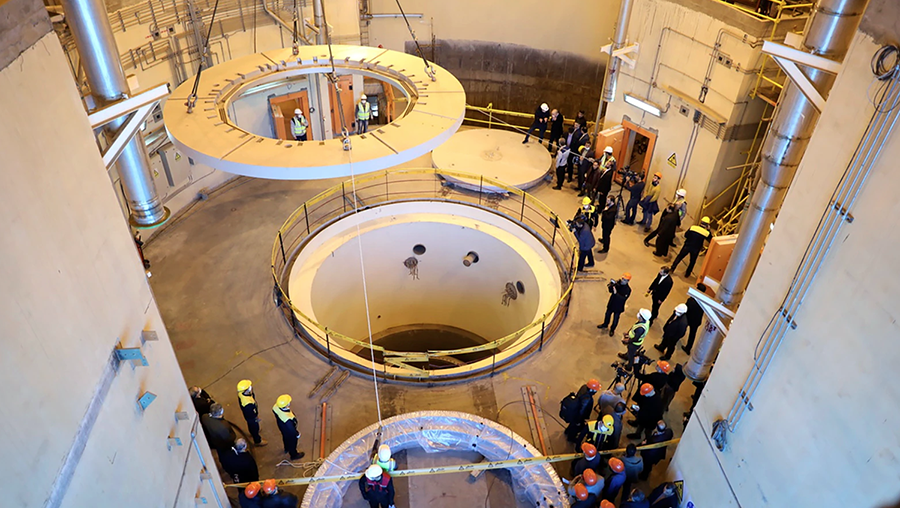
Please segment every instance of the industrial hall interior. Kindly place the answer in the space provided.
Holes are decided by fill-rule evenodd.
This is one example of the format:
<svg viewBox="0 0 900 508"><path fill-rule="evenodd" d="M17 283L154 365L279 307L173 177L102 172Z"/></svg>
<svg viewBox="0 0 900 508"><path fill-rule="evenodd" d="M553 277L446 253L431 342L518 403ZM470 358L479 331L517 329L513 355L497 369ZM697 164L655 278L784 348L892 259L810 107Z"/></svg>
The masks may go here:
<svg viewBox="0 0 900 508"><path fill-rule="evenodd" d="M892 373L900 360L900 230L893 221L900 181L900 2L889 0L526 0L0 0L0 323L0 383L7 388L0 428L10 441L0 454L0 507L581 508L900 508L900 391Z"/></svg>

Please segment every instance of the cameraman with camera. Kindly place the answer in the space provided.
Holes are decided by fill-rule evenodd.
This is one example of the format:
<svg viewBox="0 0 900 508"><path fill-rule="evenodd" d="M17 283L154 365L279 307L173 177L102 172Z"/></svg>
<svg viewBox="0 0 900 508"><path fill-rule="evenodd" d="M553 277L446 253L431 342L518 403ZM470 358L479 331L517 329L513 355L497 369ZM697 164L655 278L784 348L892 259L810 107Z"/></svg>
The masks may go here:
<svg viewBox="0 0 900 508"><path fill-rule="evenodd" d="M630 198L625 207L623 224L633 225L636 217L638 205L641 199L645 187L645 183L641 175L632 171L626 166L620 173L625 181L624 187L630 192Z"/></svg>
<svg viewBox="0 0 900 508"><path fill-rule="evenodd" d="M601 330L610 326L610 319L612 316L612 323L609 329L609 336L613 336L617 327L621 313L624 312L626 300L630 297L632 291L629 283L632 277L630 273L626 272L618 279L611 279L607 286L610 296L608 300L604 322L596 327Z"/></svg>

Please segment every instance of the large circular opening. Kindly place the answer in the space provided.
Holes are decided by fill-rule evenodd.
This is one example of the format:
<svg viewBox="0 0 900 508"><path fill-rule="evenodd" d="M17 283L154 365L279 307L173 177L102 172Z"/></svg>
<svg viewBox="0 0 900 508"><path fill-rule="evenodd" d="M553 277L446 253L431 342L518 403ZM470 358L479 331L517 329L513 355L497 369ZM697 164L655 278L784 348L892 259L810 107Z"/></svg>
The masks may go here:
<svg viewBox="0 0 900 508"><path fill-rule="evenodd" d="M437 185L432 172L423 175L393 174L357 184L357 191L366 205L357 212L345 205L344 195L330 197L328 190L296 211L281 229L273 255L273 266L282 302L300 336L329 359L360 371L370 372L373 354L381 376L396 379L437 381L458 379L491 372L543 346L564 319L572 282L571 265L574 241L553 213L525 194L518 195L513 218L502 201L493 209L478 204L483 198ZM405 187L417 178L428 184L427 199L385 199L398 191L390 189L390 179ZM377 196L363 198L366 189L378 190ZM324 202L342 207L331 214ZM427 254L415 247L427 246Z"/></svg>

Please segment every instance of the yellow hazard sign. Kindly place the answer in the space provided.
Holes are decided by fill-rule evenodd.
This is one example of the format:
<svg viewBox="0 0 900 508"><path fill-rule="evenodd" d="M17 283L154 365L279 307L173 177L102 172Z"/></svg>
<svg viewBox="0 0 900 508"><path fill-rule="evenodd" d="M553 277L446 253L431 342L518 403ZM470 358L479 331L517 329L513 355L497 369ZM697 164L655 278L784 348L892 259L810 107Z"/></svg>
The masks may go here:
<svg viewBox="0 0 900 508"><path fill-rule="evenodd" d="M669 157L667 160L668 164L673 168L677 167L676 153L675 155L674 151Z"/></svg>

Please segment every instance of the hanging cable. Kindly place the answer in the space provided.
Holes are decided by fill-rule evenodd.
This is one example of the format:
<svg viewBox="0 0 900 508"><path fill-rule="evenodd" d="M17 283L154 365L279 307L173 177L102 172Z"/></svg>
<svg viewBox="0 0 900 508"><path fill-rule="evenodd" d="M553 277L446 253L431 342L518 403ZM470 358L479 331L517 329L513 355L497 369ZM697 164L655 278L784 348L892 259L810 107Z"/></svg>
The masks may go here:
<svg viewBox="0 0 900 508"><path fill-rule="evenodd" d="M204 67L204 62L208 55L209 42L215 19L219 2L219 0L216 0L209 25L209 29L202 48L200 48L200 61L191 94L189 96L185 104L187 107L187 113L192 113L196 103L197 97L197 93L200 81L202 71Z"/></svg>
<svg viewBox="0 0 900 508"><path fill-rule="evenodd" d="M295 56L299 55L299 15L298 0L293 0L293 29L292 50L292 54Z"/></svg>
<svg viewBox="0 0 900 508"><path fill-rule="evenodd" d="M402 17L404 19L414 43L418 54L422 59L425 65L425 71L432 81L436 81L436 74L433 65L426 59L419 43L399 0L395 0Z"/></svg>
<svg viewBox="0 0 900 508"><path fill-rule="evenodd" d="M333 85L338 106L338 114L341 126L341 133L344 150L348 152L348 164L350 171L353 200L353 214L359 216L359 205L353 165L352 149L341 100L339 84L334 64L331 37L328 26L326 10L323 4L322 11L324 26L319 28L325 31L325 37L329 52L329 60L331 68L328 78ZM372 335L371 315L367 289L367 281L364 261L364 257L359 220L356 224L357 239L361 273L365 311L374 389L379 427L378 434L380 436L382 425L382 415L376 365Z"/></svg>

